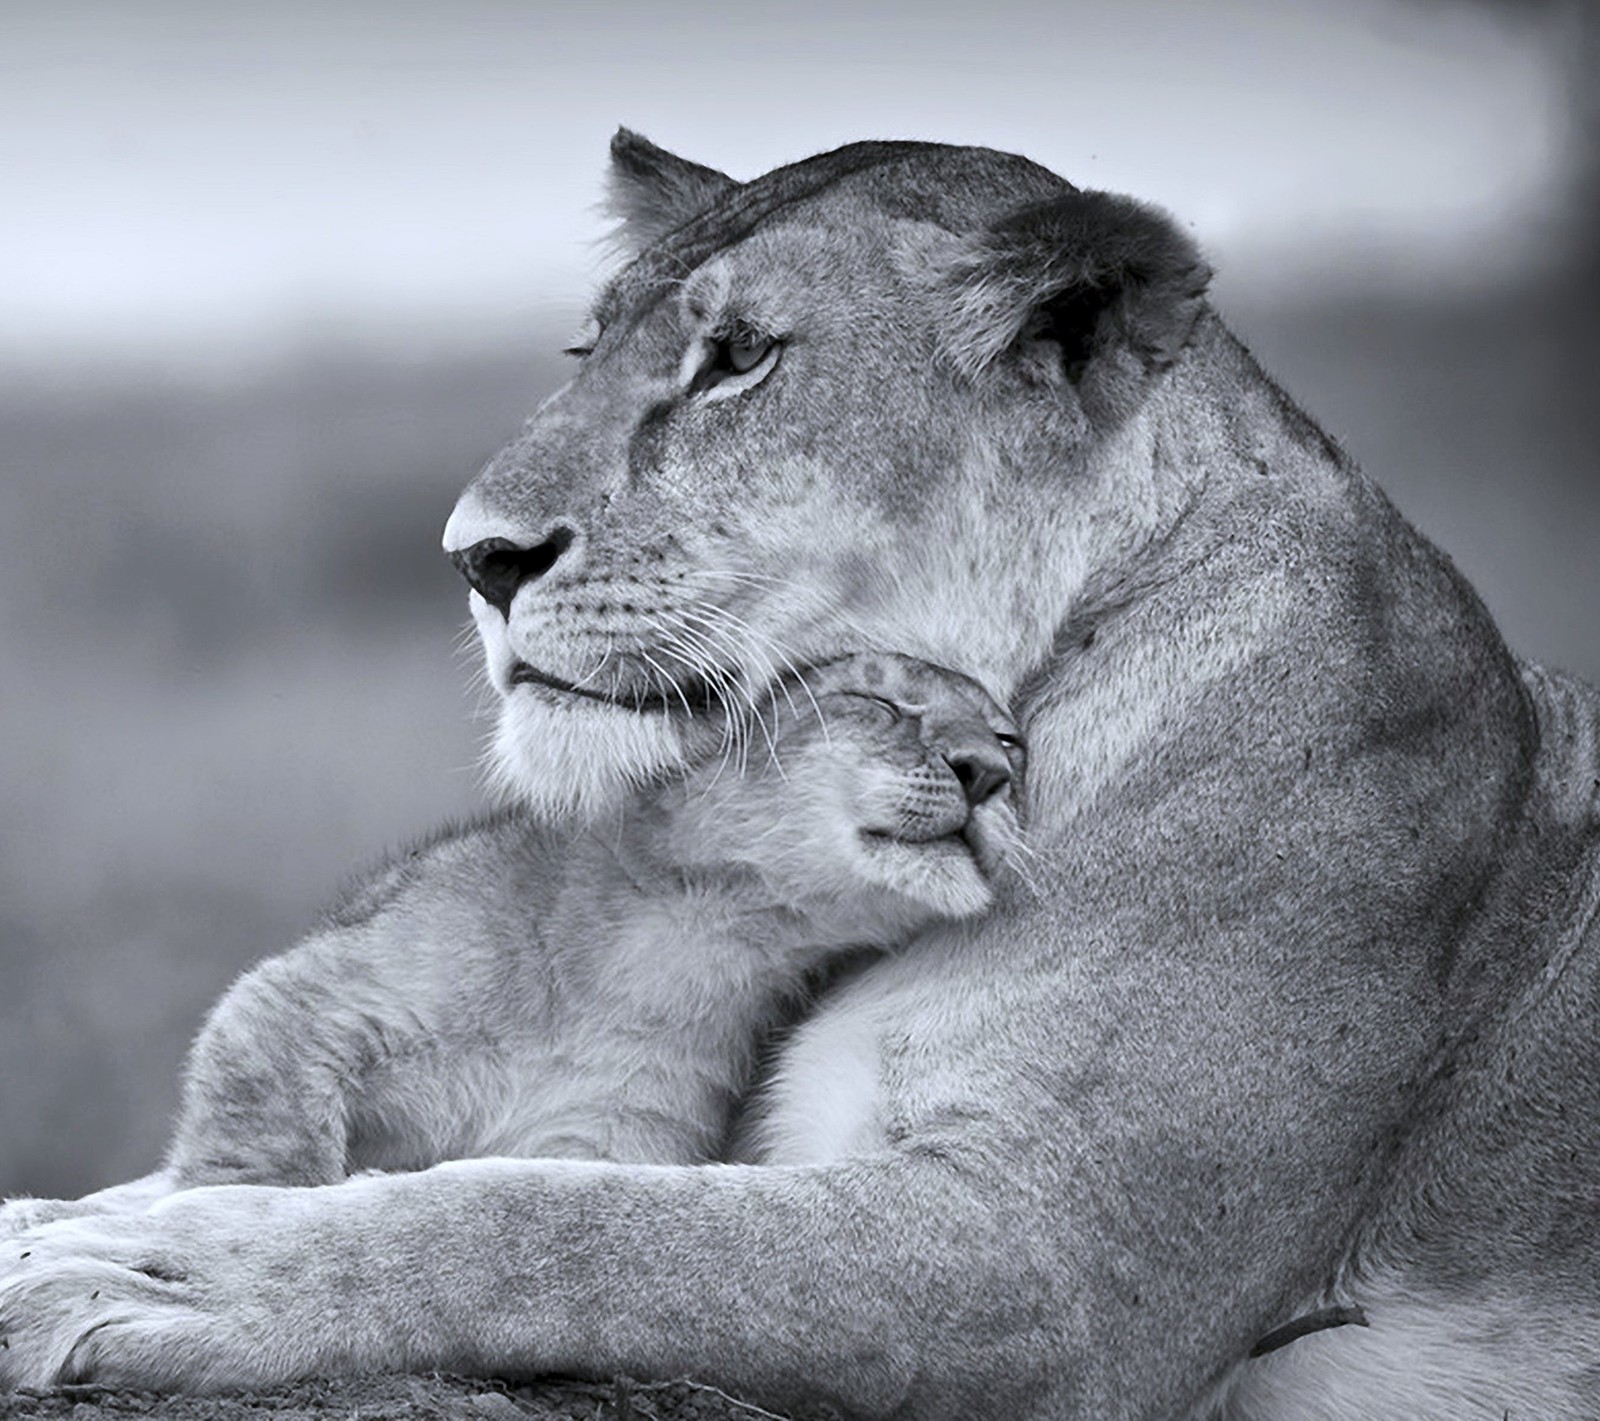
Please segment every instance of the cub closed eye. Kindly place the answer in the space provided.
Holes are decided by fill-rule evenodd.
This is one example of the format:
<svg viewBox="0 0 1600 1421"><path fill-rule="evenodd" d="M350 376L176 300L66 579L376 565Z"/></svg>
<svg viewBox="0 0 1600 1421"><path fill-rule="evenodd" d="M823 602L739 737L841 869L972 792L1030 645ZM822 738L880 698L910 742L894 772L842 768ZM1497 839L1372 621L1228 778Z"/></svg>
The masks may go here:
<svg viewBox="0 0 1600 1421"><path fill-rule="evenodd" d="M849 691L841 693L847 696L858 711L870 707L877 717L885 723L897 722L904 718L905 712L902 706L892 700L863 691Z"/></svg>

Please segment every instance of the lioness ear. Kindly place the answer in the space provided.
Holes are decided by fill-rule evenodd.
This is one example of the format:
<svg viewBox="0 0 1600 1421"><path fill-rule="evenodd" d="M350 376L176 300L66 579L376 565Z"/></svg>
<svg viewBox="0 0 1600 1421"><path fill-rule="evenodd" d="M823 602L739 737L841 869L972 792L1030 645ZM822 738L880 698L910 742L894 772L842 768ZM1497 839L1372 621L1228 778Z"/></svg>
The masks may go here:
<svg viewBox="0 0 1600 1421"><path fill-rule="evenodd" d="M953 286L945 353L957 368L972 376L1005 354L1013 353L1032 377L1073 386L1091 423L1114 428L1138 406L1152 375L1174 362L1188 340L1200 312L1210 272L1194 243L1165 215L1130 198L1098 192L1079 192L1025 207L967 241L945 273Z"/></svg>
<svg viewBox="0 0 1600 1421"><path fill-rule="evenodd" d="M605 207L618 223L617 240L628 250L636 254L704 210L740 185L719 171L679 158L624 127L618 129L610 144L611 166Z"/></svg>

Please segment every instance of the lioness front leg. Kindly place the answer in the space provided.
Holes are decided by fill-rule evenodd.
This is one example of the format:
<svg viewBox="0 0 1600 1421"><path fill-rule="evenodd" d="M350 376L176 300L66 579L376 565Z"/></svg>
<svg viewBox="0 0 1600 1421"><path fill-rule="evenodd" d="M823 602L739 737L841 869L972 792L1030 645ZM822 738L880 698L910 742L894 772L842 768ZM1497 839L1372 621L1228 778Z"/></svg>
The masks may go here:
<svg viewBox="0 0 1600 1421"><path fill-rule="evenodd" d="M1175 1417L1330 1274L1363 1191L1347 1139L1314 1126L1382 1083L1392 1055L1369 1048L1332 1084L1319 1057L1278 1065L1271 1090L1254 1090L1248 1113L1215 1110L1232 1080L1259 1081L1258 1009L1193 1013L1219 966L1124 950L1083 927L1079 959L1065 967L1016 945L1038 939L1040 907L1013 903L988 918L926 937L848 982L796 1034L841 1046L860 1072L838 1100L818 1076L796 1110L854 1103L863 1124L848 1140L800 1139L795 1163L679 1167L486 1158L312 1188L208 1187L174 1194L145 1213L46 1223L0 1252L0 1387L73 1381L197 1390L394 1368L698 1377L777 1409L824 1398L857 1415L944 1418ZM1392 1020L1364 988L1346 1037L1393 1042ZM1281 988L1236 972L1229 981L1251 1009ZM1128 1039L1127 1000L1144 1002L1160 1026ZM774 1135L804 1136L797 1119Z"/></svg>
<svg viewBox="0 0 1600 1421"><path fill-rule="evenodd" d="M1003 1400L1039 1353L1056 1283L1002 1238L1007 1225L942 1162L909 1158L806 1168L637 1166L499 1160L465 1161L414 1174L370 1175L320 1189L209 1188L176 1194L145 1215L66 1221L32 1231L0 1265L0 1384L39 1386L89 1380L107 1385L205 1390L383 1368L703 1377L740 1394L779 1404L825 1392L859 1415L1025 1414Z"/></svg>

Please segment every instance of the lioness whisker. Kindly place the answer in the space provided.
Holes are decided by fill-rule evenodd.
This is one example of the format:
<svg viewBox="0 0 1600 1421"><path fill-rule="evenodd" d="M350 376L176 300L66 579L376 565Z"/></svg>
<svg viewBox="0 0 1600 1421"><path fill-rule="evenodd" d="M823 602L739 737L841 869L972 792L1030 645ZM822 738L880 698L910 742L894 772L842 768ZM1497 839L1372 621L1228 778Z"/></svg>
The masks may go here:
<svg viewBox="0 0 1600 1421"><path fill-rule="evenodd" d="M700 615L697 619L698 628L692 634L711 651L722 650L737 667L740 661L738 643L730 641L725 632L713 621ZM776 763L775 725L770 731L760 715L758 703L745 678L732 676L730 680L741 701L748 706L749 718L759 725L768 745L769 755ZM673 610L677 613L678 629L684 636L692 633L686 619L693 609L680 607ZM746 774L749 760L742 754L740 762L740 775Z"/></svg>
<svg viewBox="0 0 1600 1421"><path fill-rule="evenodd" d="M687 697L678 682L647 652L640 648L637 653L645 663L657 685L658 692L665 701L669 691L677 696L684 709L686 718L694 720L693 710Z"/></svg>
<svg viewBox="0 0 1600 1421"><path fill-rule="evenodd" d="M719 783L738 744L742 719L727 693L727 676L717 666L703 661L691 645L669 629L662 628L660 634L667 642L661 649L664 654L682 662L706 684L708 691L722 710L720 740L721 757L717 771L707 788Z"/></svg>
<svg viewBox="0 0 1600 1421"><path fill-rule="evenodd" d="M798 594L802 606L824 612L830 622L844 628L860 640L863 650L888 650L880 644L880 638L865 628L845 611L832 604L821 587L791 578L730 569L697 569L693 576L712 578L739 583L765 591L770 590L788 591Z"/></svg>
<svg viewBox="0 0 1600 1421"><path fill-rule="evenodd" d="M750 688L748 677L736 677L733 682L739 692L739 698L749 706L749 719L761 726L769 748L773 751L773 737L776 730L776 715L774 715L773 730L769 731L754 693ZM731 651L734 661L738 662L738 651L742 649L730 640L722 629L705 618L695 618L699 623L698 637L709 646L722 646L722 651ZM680 613L687 617L689 612L680 607ZM689 630L685 623L685 633Z"/></svg>
<svg viewBox="0 0 1600 1421"><path fill-rule="evenodd" d="M584 689L596 680L606 667L613 654L613 639L609 634L606 638L606 644L595 667L588 673L572 683L575 689Z"/></svg>
<svg viewBox="0 0 1600 1421"><path fill-rule="evenodd" d="M687 665L691 674L703 681L723 711L722 747L723 753L717 780L737 749L742 754L742 738L747 732L742 709L729 694L733 680L708 651L715 651L714 645L682 625L674 626L653 615L648 621L658 636L666 643L660 650Z"/></svg>
<svg viewBox="0 0 1600 1421"><path fill-rule="evenodd" d="M663 644L657 649L685 665L692 679L703 681L726 710L732 712L726 696L732 680L710 652L715 650L704 638L692 636L685 627L673 624L660 617L650 617L650 625ZM724 736L728 734L731 715L725 719Z"/></svg>
<svg viewBox="0 0 1600 1421"><path fill-rule="evenodd" d="M690 609L703 618L720 618L729 623L773 674L770 679L775 682L796 719L800 718L799 710L788 689L787 680L777 675L777 668L772 663L774 657L803 690L820 727L826 744L829 738L826 719L803 673L782 646L770 635L759 631L742 618L722 606L696 599ZM770 649L770 656L762 649L763 645Z"/></svg>
<svg viewBox="0 0 1600 1421"><path fill-rule="evenodd" d="M737 636L768 673L768 679L775 684L796 718L800 718L799 708L789 690L788 681L792 680L798 684L808 700L812 713L827 736L826 718L812 691L805 674L788 649L774 636L757 628L730 609L702 599L697 599L684 610L697 616L703 623L724 624L730 634ZM781 668L787 677L778 674Z"/></svg>

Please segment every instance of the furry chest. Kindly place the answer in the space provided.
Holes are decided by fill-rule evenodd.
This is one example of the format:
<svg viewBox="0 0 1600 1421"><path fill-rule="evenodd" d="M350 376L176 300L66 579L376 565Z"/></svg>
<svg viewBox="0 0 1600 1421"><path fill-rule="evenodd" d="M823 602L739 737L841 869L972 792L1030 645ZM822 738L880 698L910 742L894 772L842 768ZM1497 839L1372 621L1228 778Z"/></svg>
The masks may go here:
<svg viewBox="0 0 1600 1421"><path fill-rule="evenodd" d="M878 1024L864 1002L847 997L798 1026L782 1049L768 1077L757 1092L741 1130L737 1155L751 1162L771 1164L825 1163L875 1151L885 1143L881 1112L881 1080Z"/></svg>

